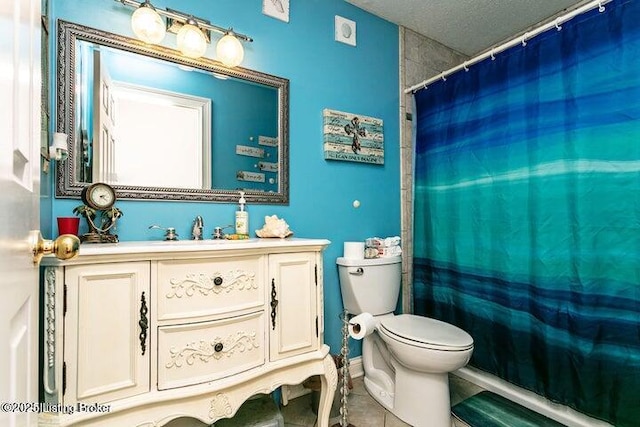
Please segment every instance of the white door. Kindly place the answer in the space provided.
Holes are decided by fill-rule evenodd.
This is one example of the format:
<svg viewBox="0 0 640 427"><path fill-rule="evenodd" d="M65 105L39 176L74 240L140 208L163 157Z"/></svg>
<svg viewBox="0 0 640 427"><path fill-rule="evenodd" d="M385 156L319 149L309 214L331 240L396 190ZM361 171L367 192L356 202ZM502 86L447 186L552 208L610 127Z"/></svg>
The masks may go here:
<svg viewBox="0 0 640 427"><path fill-rule="evenodd" d="M93 52L93 90L94 96L93 109L94 113L93 118L93 127L94 133L92 138L94 146L93 153L93 182L117 183L117 178L115 172L115 143L114 106L114 97L112 81L107 68L101 58L101 53L98 49Z"/></svg>
<svg viewBox="0 0 640 427"><path fill-rule="evenodd" d="M40 4L40 0L1 0L0 5L0 403L9 402L15 406L3 407L0 413L0 426L34 426L37 421L37 413L29 411L27 406L16 406L38 401L38 267L33 265L28 242L29 230L39 229L39 205L40 89L41 80L40 59Z"/></svg>

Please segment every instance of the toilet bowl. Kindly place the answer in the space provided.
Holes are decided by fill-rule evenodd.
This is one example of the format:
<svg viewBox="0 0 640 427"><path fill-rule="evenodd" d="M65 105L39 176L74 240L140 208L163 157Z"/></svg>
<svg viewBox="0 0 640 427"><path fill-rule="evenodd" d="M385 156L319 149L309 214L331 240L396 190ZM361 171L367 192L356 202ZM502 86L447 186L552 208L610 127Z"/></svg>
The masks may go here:
<svg viewBox="0 0 640 427"><path fill-rule="evenodd" d="M368 260L352 260L338 257L340 283L345 309L352 314L369 313L373 315L375 326L374 331L363 338L362 358L365 374L364 383L367 390L379 403L399 418L415 427L452 427L448 380L448 373L467 365L473 351L473 339L468 333L453 325L434 319L408 314L393 315L400 289L400 256Z"/></svg>
<svg viewBox="0 0 640 427"><path fill-rule="evenodd" d="M384 319L378 324L377 331L392 353L400 363L406 367L422 372L438 373L456 370L467 364L473 351L473 341L470 335L461 329L442 321L425 317L404 314Z"/></svg>

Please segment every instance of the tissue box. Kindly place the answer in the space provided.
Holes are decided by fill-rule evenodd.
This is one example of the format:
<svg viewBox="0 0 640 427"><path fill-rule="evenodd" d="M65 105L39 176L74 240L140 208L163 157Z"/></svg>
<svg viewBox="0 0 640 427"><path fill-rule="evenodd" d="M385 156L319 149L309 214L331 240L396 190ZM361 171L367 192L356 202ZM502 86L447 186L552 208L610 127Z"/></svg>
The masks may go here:
<svg viewBox="0 0 640 427"><path fill-rule="evenodd" d="M271 396L266 395L246 401L240 408L233 418L223 419L219 420L214 423L214 427L284 427L284 419L279 409Z"/></svg>

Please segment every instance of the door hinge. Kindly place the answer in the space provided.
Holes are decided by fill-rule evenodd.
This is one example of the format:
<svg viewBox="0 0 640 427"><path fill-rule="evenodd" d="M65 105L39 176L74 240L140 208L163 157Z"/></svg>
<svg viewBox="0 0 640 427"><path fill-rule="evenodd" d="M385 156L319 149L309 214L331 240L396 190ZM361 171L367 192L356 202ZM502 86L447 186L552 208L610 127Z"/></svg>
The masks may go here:
<svg viewBox="0 0 640 427"><path fill-rule="evenodd" d="M315 321L316 337L319 337L319 320L318 316L316 316Z"/></svg>
<svg viewBox="0 0 640 427"><path fill-rule="evenodd" d="M68 288L66 284L64 284L63 287L63 316L65 316L67 312L67 300Z"/></svg>
<svg viewBox="0 0 640 427"><path fill-rule="evenodd" d="M62 372L62 394L64 395L66 391L67 379L67 369L66 362L63 361Z"/></svg>
<svg viewBox="0 0 640 427"><path fill-rule="evenodd" d="M314 279L316 287L317 287L318 281L318 268L317 264L315 264L314 269Z"/></svg>

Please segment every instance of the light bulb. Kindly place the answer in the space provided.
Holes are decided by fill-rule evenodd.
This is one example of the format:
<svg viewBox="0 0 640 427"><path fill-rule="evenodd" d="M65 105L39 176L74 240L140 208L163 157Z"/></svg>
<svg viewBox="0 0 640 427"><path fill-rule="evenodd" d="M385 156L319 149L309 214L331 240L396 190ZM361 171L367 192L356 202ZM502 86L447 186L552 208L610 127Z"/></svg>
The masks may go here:
<svg viewBox="0 0 640 427"><path fill-rule="evenodd" d="M242 62L244 55L244 50L241 43L232 33L228 33L219 40L217 44L216 51L218 60L228 67L234 67L238 65Z"/></svg>
<svg viewBox="0 0 640 427"><path fill-rule="evenodd" d="M180 29L177 34L177 45L182 54L191 58L199 58L205 54L207 46L207 42L203 33L197 26L186 22Z"/></svg>
<svg viewBox="0 0 640 427"><path fill-rule="evenodd" d="M164 39L166 32L165 23L159 14L148 3L144 3L133 12L131 19L131 23L134 34L143 41L147 43L158 44Z"/></svg>

